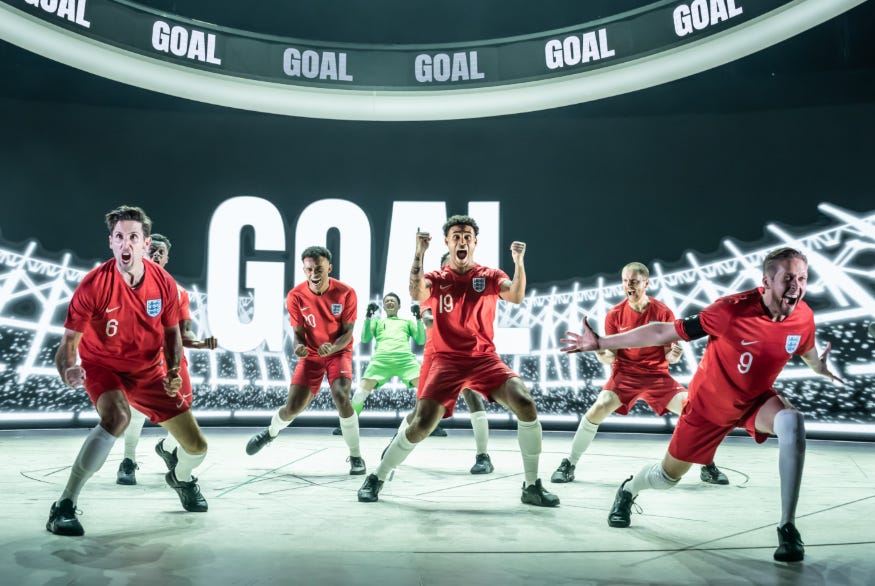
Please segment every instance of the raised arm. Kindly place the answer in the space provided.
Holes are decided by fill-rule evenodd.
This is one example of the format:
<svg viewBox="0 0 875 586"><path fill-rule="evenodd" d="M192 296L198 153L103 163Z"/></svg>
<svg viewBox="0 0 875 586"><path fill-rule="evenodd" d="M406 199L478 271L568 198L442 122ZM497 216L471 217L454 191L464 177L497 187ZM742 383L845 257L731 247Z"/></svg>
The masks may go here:
<svg viewBox="0 0 875 586"><path fill-rule="evenodd" d="M426 332L424 322L422 318L420 306L415 304L411 306L411 312L414 317L414 321L409 323L410 327L410 334L416 344L420 345L424 345L426 341Z"/></svg>
<svg viewBox="0 0 875 586"><path fill-rule="evenodd" d="M525 297L526 277L524 263L524 257L526 248L526 244L518 241L513 241L510 247L514 264L514 273L512 281L504 281L501 286L500 297L504 300L517 304L521 303Z"/></svg>
<svg viewBox="0 0 875 586"><path fill-rule="evenodd" d="M831 343L827 343L826 347L822 355L818 356L816 345L807 352L801 356L804 362L816 373L827 377L842 384L845 384L843 380L834 374L829 370L827 361L829 353L831 350Z"/></svg>
<svg viewBox="0 0 875 586"><path fill-rule="evenodd" d="M368 343L372 341L376 334L376 328L379 318L374 319L374 316L380 308L377 303L372 302L368 305L362 331L362 336L361 343Z"/></svg>
<svg viewBox="0 0 875 586"><path fill-rule="evenodd" d="M423 258L431 240L429 233L418 231L416 235L416 246L414 258L411 268L409 286L410 297L416 301L423 301L429 297L429 289L431 284L428 280L424 278Z"/></svg>

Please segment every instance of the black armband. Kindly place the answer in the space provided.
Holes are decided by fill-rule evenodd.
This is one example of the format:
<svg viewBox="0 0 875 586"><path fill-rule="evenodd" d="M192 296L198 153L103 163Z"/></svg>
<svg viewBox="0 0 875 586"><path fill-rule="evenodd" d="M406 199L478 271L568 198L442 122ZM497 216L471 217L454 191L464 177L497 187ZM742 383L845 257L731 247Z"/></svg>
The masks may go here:
<svg viewBox="0 0 875 586"><path fill-rule="evenodd" d="M708 335L702 327L699 314L694 315L682 320L682 327L687 337L691 340L701 338Z"/></svg>

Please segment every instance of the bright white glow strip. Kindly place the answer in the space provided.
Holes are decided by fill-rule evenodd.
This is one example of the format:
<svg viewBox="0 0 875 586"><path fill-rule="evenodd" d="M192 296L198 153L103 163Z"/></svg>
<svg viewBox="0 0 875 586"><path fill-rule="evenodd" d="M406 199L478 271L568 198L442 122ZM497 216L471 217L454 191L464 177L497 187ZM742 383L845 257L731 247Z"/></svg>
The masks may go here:
<svg viewBox="0 0 875 586"><path fill-rule="evenodd" d="M831 434L870 435L875 436L875 425L870 424L848 423L824 423L810 422L806 421L805 425L806 431L825 432Z"/></svg>
<svg viewBox="0 0 875 586"><path fill-rule="evenodd" d="M852 365L848 365L843 368L846 374L855 376L868 375L875 374L875 364L856 364Z"/></svg>
<svg viewBox="0 0 875 586"><path fill-rule="evenodd" d="M278 84L221 75L150 58L97 42L44 22L5 4L0 4L0 37L25 49L88 72L139 87L180 97L230 107L276 114L333 119L399 121L408 120L441 120L503 115L567 106L639 90L685 77L743 57L791 37L834 17L860 4L866 0L798 0L761 17L676 49L595 71L532 82L485 88L435 91L373 91L339 90Z"/></svg>
<svg viewBox="0 0 875 586"><path fill-rule="evenodd" d="M548 414L539 414L538 419L542 422L554 422L575 423L579 423L580 417L576 415Z"/></svg>
<svg viewBox="0 0 875 586"><path fill-rule="evenodd" d="M204 411L195 410L191 411L196 418L197 419L223 419L232 417L232 412L229 410L224 411L220 410Z"/></svg>
<svg viewBox="0 0 875 586"><path fill-rule="evenodd" d="M268 411L264 410L254 411L248 411L236 411L232 414L234 418L260 418L265 417L270 418L277 410ZM297 418L306 417L308 412L303 412L305 413L300 414Z"/></svg>
<svg viewBox="0 0 875 586"><path fill-rule="evenodd" d="M73 412L61 413L31 412L19 412L17 413L0 413L0 422L23 422L52 421L73 421Z"/></svg>

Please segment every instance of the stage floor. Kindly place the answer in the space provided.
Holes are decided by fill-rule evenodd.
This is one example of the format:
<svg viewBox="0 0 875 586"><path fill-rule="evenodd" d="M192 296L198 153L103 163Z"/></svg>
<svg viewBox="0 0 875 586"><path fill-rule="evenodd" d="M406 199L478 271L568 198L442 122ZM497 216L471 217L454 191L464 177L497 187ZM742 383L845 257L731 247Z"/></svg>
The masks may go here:
<svg viewBox="0 0 875 586"><path fill-rule="evenodd" d="M0 525L0 573L3 585L165 585L282 584L440 585L685 584L875 584L875 444L809 441L797 523L807 548L804 563L777 563L772 560L780 509L776 441L759 446L748 438L729 437L719 449L716 460L732 482L728 487L700 483L696 466L674 490L642 492L630 529L611 529L605 521L619 483L642 466L663 456L669 436L601 433L577 467L577 480L569 484L549 484L549 476L570 448L571 433L545 432L540 472L546 486L562 499L559 508L545 509L521 504L522 466L514 431L492 431L489 450L496 472L479 477L467 473L475 458L471 432L451 429L448 437L428 437L385 485L378 503L358 503L355 495L364 477L349 475L344 441L326 428L289 428L261 453L248 457L243 449L254 428L206 428L211 452L196 473L211 510L206 514L184 513L174 492L164 484L164 464L152 450L163 431L147 428L139 449L138 486L116 486L115 475L124 448L119 440L104 467L87 484L78 504L85 537L58 537L44 530L50 505L58 497L87 430L29 430L0 432L3 521ZM365 428L361 444L369 470L374 468L393 431Z"/></svg>

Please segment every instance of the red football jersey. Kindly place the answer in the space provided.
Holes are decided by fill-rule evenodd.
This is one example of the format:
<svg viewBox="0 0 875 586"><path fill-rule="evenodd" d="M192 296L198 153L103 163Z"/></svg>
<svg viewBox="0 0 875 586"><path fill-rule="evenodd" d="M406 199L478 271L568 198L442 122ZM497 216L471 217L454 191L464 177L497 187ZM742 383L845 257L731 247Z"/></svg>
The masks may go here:
<svg viewBox="0 0 875 586"><path fill-rule="evenodd" d="M127 373L140 371L160 361L164 343L164 328L176 326L179 320L179 298L175 281L164 269L152 262L144 262L145 272L141 283L132 289L116 267L116 259L111 259L89 272L74 292L68 307L65 328L83 334L78 348L81 359L97 362L116 372Z"/></svg>
<svg viewBox="0 0 875 586"><path fill-rule="evenodd" d="M761 303L762 289L755 289L719 299L698 313L700 324L709 337L703 357L689 387L691 403L696 410L713 423L728 424L737 422L737 416L745 412L747 405L773 386L775 380L792 355L803 355L814 346L815 332L813 312L805 302L801 300L791 315L781 322L773 322ZM683 326L684 320L676 320L675 329L682 339L689 340Z"/></svg>
<svg viewBox="0 0 875 586"><path fill-rule="evenodd" d="M503 270L476 265L473 269L464 274L459 274L446 267L438 271L430 272L424 276L431 282L429 302L434 314L434 324L429 333L436 353L446 353L468 356L495 353L493 326L501 284L510 278Z"/></svg>
<svg viewBox="0 0 875 586"><path fill-rule="evenodd" d="M644 311L639 313L632 308L627 299L613 307L605 317L605 333L609 335L627 331L644 325L652 321L663 322L673 322L675 318L671 310L661 302L649 296L649 302ZM668 363L664 355L671 345L628 349L621 349L616 351L616 358L612 366L614 370L627 374L653 374L657 372L668 372Z"/></svg>
<svg viewBox="0 0 875 586"><path fill-rule="evenodd" d="M357 297L355 291L343 282L329 277L329 286L322 295L317 295L310 290L308 282L304 281L288 292L286 303L292 327L303 326L309 356L318 356L317 349L326 342L332 343L342 334L342 324L355 322L357 314ZM352 340L344 350L352 351Z"/></svg>

